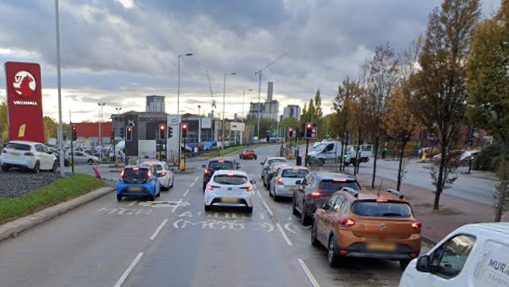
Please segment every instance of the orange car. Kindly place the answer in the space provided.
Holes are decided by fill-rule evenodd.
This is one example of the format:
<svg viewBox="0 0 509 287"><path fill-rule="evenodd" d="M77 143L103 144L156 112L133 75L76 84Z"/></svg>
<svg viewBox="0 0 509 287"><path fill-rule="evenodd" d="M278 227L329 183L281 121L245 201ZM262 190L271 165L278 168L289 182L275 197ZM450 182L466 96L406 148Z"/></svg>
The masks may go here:
<svg viewBox="0 0 509 287"><path fill-rule="evenodd" d="M327 260L329 265L333 266L349 257L376 258L394 260L398 260L403 271L409 262L420 254L421 244L421 223L414 218L412 209L407 200L398 192L394 190L376 191L370 191L366 190L358 191L345 187L333 195L322 207L317 209L314 215L311 234L311 241L313 246L324 245L328 250Z"/></svg>

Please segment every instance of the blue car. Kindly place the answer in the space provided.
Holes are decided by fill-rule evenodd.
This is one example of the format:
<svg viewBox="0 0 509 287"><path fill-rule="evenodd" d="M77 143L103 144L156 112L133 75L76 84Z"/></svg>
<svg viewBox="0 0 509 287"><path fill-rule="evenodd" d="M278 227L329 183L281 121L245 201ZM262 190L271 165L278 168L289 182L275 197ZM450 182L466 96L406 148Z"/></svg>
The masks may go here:
<svg viewBox="0 0 509 287"><path fill-rule="evenodd" d="M149 197L150 201L154 201L156 197L160 197L160 185L157 177L157 173L153 167L149 166L144 167L132 166L126 166L121 173L117 186L117 200L121 201L124 196L143 197Z"/></svg>

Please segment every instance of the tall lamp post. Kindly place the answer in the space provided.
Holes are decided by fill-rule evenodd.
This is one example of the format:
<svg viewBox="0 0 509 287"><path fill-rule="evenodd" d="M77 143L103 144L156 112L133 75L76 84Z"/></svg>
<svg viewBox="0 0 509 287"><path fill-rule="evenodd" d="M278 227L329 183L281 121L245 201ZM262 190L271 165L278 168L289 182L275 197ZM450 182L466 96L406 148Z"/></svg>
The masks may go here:
<svg viewBox="0 0 509 287"><path fill-rule="evenodd" d="M179 123L179 127L178 135L179 133L178 152L178 165L180 169L181 155L181 128L180 113L180 109L179 105L180 101L180 61L181 57L186 57L193 56L193 53L186 53L188 54L184 54L178 55L178 78L177 97L177 119Z"/></svg>
<svg viewBox="0 0 509 287"><path fill-rule="evenodd" d="M98 103L98 106L100 106L99 121L99 138L98 142L100 149L100 158L102 159L102 124L102 120L103 108L105 105L105 103Z"/></svg>
<svg viewBox="0 0 509 287"><path fill-rule="evenodd" d="M113 148L114 158L115 166L119 165L118 164L118 160L116 148L115 137L115 133L113 133L114 138L113 142L114 146ZM120 107L115 107L115 108L117 112L117 126L119 126L119 137L121 133L120 131L123 129L120 125L120 122L119 113L122 108Z"/></svg>
<svg viewBox="0 0 509 287"><path fill-rule="evenodd" d="M223 110L222 129L222 149L224 150L225 129L225 99L226 81L226 76L229 75L236 75L235 71L231 73L226 73L224 74L223 89ZM219 156L221 153L221 149L219 149Z"/></svg>
<svg viewBox="0 0 509 287"><path fill-rule="evenodd" d="M63 136L63 130L62 109L61 86L61 72L60 49L60 40L59 17L59 4L58 0L55 0L55 11L56 41L57 75L58 96L58 100L59 128L59 143L60 157L59 155L60 163L60 174L63 178L65 175L64 161Z"/></svg>

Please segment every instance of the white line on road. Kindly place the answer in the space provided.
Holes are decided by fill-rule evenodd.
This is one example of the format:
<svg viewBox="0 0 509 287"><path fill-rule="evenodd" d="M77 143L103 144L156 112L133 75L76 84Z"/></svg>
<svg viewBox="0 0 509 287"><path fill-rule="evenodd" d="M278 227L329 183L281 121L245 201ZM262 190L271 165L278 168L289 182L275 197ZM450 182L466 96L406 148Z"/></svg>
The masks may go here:
<svg viewBox="0 0 509 287"><path fill-rule="evenodd" d="M130 274L141 259L144 254L143 252L140 252L120 278L114 286L114 287L118 287L122 286L122 285L129 275Z"/></svg>
<svg viewBox="0 0 509 287"><path fill-rule="evenodd" d="M263 200L263 197L262 197L260 192L257 190L256 191L257 195Z"/></svg>
<svg viewBox="0 0 509 287"><path fill-rule="evenodd" d="M185 197L185 195L186 197L189 191L189 189L187 189L183 196Z"/></svg>
<svg viewBox="0 0 509 287"><path fill-rule="evenodd" d="M173 210L171 211L174 213L180 205L182 203L182 199L181 198L178 202L178 204L174 206Z"/></svg>
<svg viewBox="0 0 509 287"><path fill-rule="evenodd" d="M150 240L154 240L158 234L162 229L166 223L167 223L168 219L165 219L162 223L157 229L151 237Z"/></svg>
<svg viewBox="0 0 509 287"><path fill-rule="evenodd" d="M305 263L302 259L299 258L297 259L301 267L310 281L312 283L313 287L320 287L320 286L315 278Z"/></svg>
<svg viewBox="0 0 509 287"><path fill-rule="evenodd" d="M297 233L297 232L291 229L289 228L291 227L289 227L291 223L288 223L284 225L284 228L289 231L293 233Z"/></svg>
<svg viewBox="0 0 509 287"><path fill-rule="evenodd" d="M134 202L129 203L127 206L131 207L135 205L137 201L132 201Z"/></svg>
<svg viewBox="0 0 509 287"><path fill-rule="evenodd" d="M275 216L274 215L267 203L265 202L266 201L262 199L262 202L265 207L271 216Z"/></svg>
<svg viewBox="0 0 509 287"><path fill-rule="evenodd" d="M289 246L293 246L292 242L290 240L283 229L279 223L276 223L276 227L277 226L279 230L286 242Z"/></svg>
<svg viewBox="0 0 509 287"><path fill-rule="evenodd" d="M196 182L195 180L190 186L191 187L193 187Z"/></svg>
<svg viewBox="0 0 509 287"><path fill-rule="evenodd" d="M195 177L197 178L193 181L195 182L198 181L199 177Z"/></svg>

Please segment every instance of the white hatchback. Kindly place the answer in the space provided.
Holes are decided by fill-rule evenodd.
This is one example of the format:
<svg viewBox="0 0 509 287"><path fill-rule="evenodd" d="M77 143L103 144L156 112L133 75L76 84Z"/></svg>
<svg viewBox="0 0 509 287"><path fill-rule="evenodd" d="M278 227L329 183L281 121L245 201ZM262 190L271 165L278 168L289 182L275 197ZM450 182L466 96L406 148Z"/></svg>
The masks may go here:
<svg viewBox="0 0 509 287"><path fill-rule="evenodd" d="M6 172L10 170L10 168L19 168L32 170L35 174L41 170L49 170L53 172L57 171L58 163L57 158L49 148L45 145L37 142L25 141L9 141L3 149L0 158L2 171Z"/></svg>
<svg viewBox="0 0 509 287"><path fill-rule="evenodd" d="M143 161L138 165L142 167L147 166L154 166L155 169L157 173L157 177L162 189L167 190L173 187L174 183L174 174L170 169L168 165L164 162L159 161L155 160L152 160L148 161Z"/></svg>
<svg viewBox="0 0 509 287"><path fill-rule="evenodd" d="M248 176L244 171L236 170L220 170L215 172L207 184L205 191L205 195L204 199L205 203L205 211L210 211L212 206L241 207L245 207L248 213L252 213L253 209L253 197L254 190L253 186L256 182L253 180L249 180Z"/></svg>

